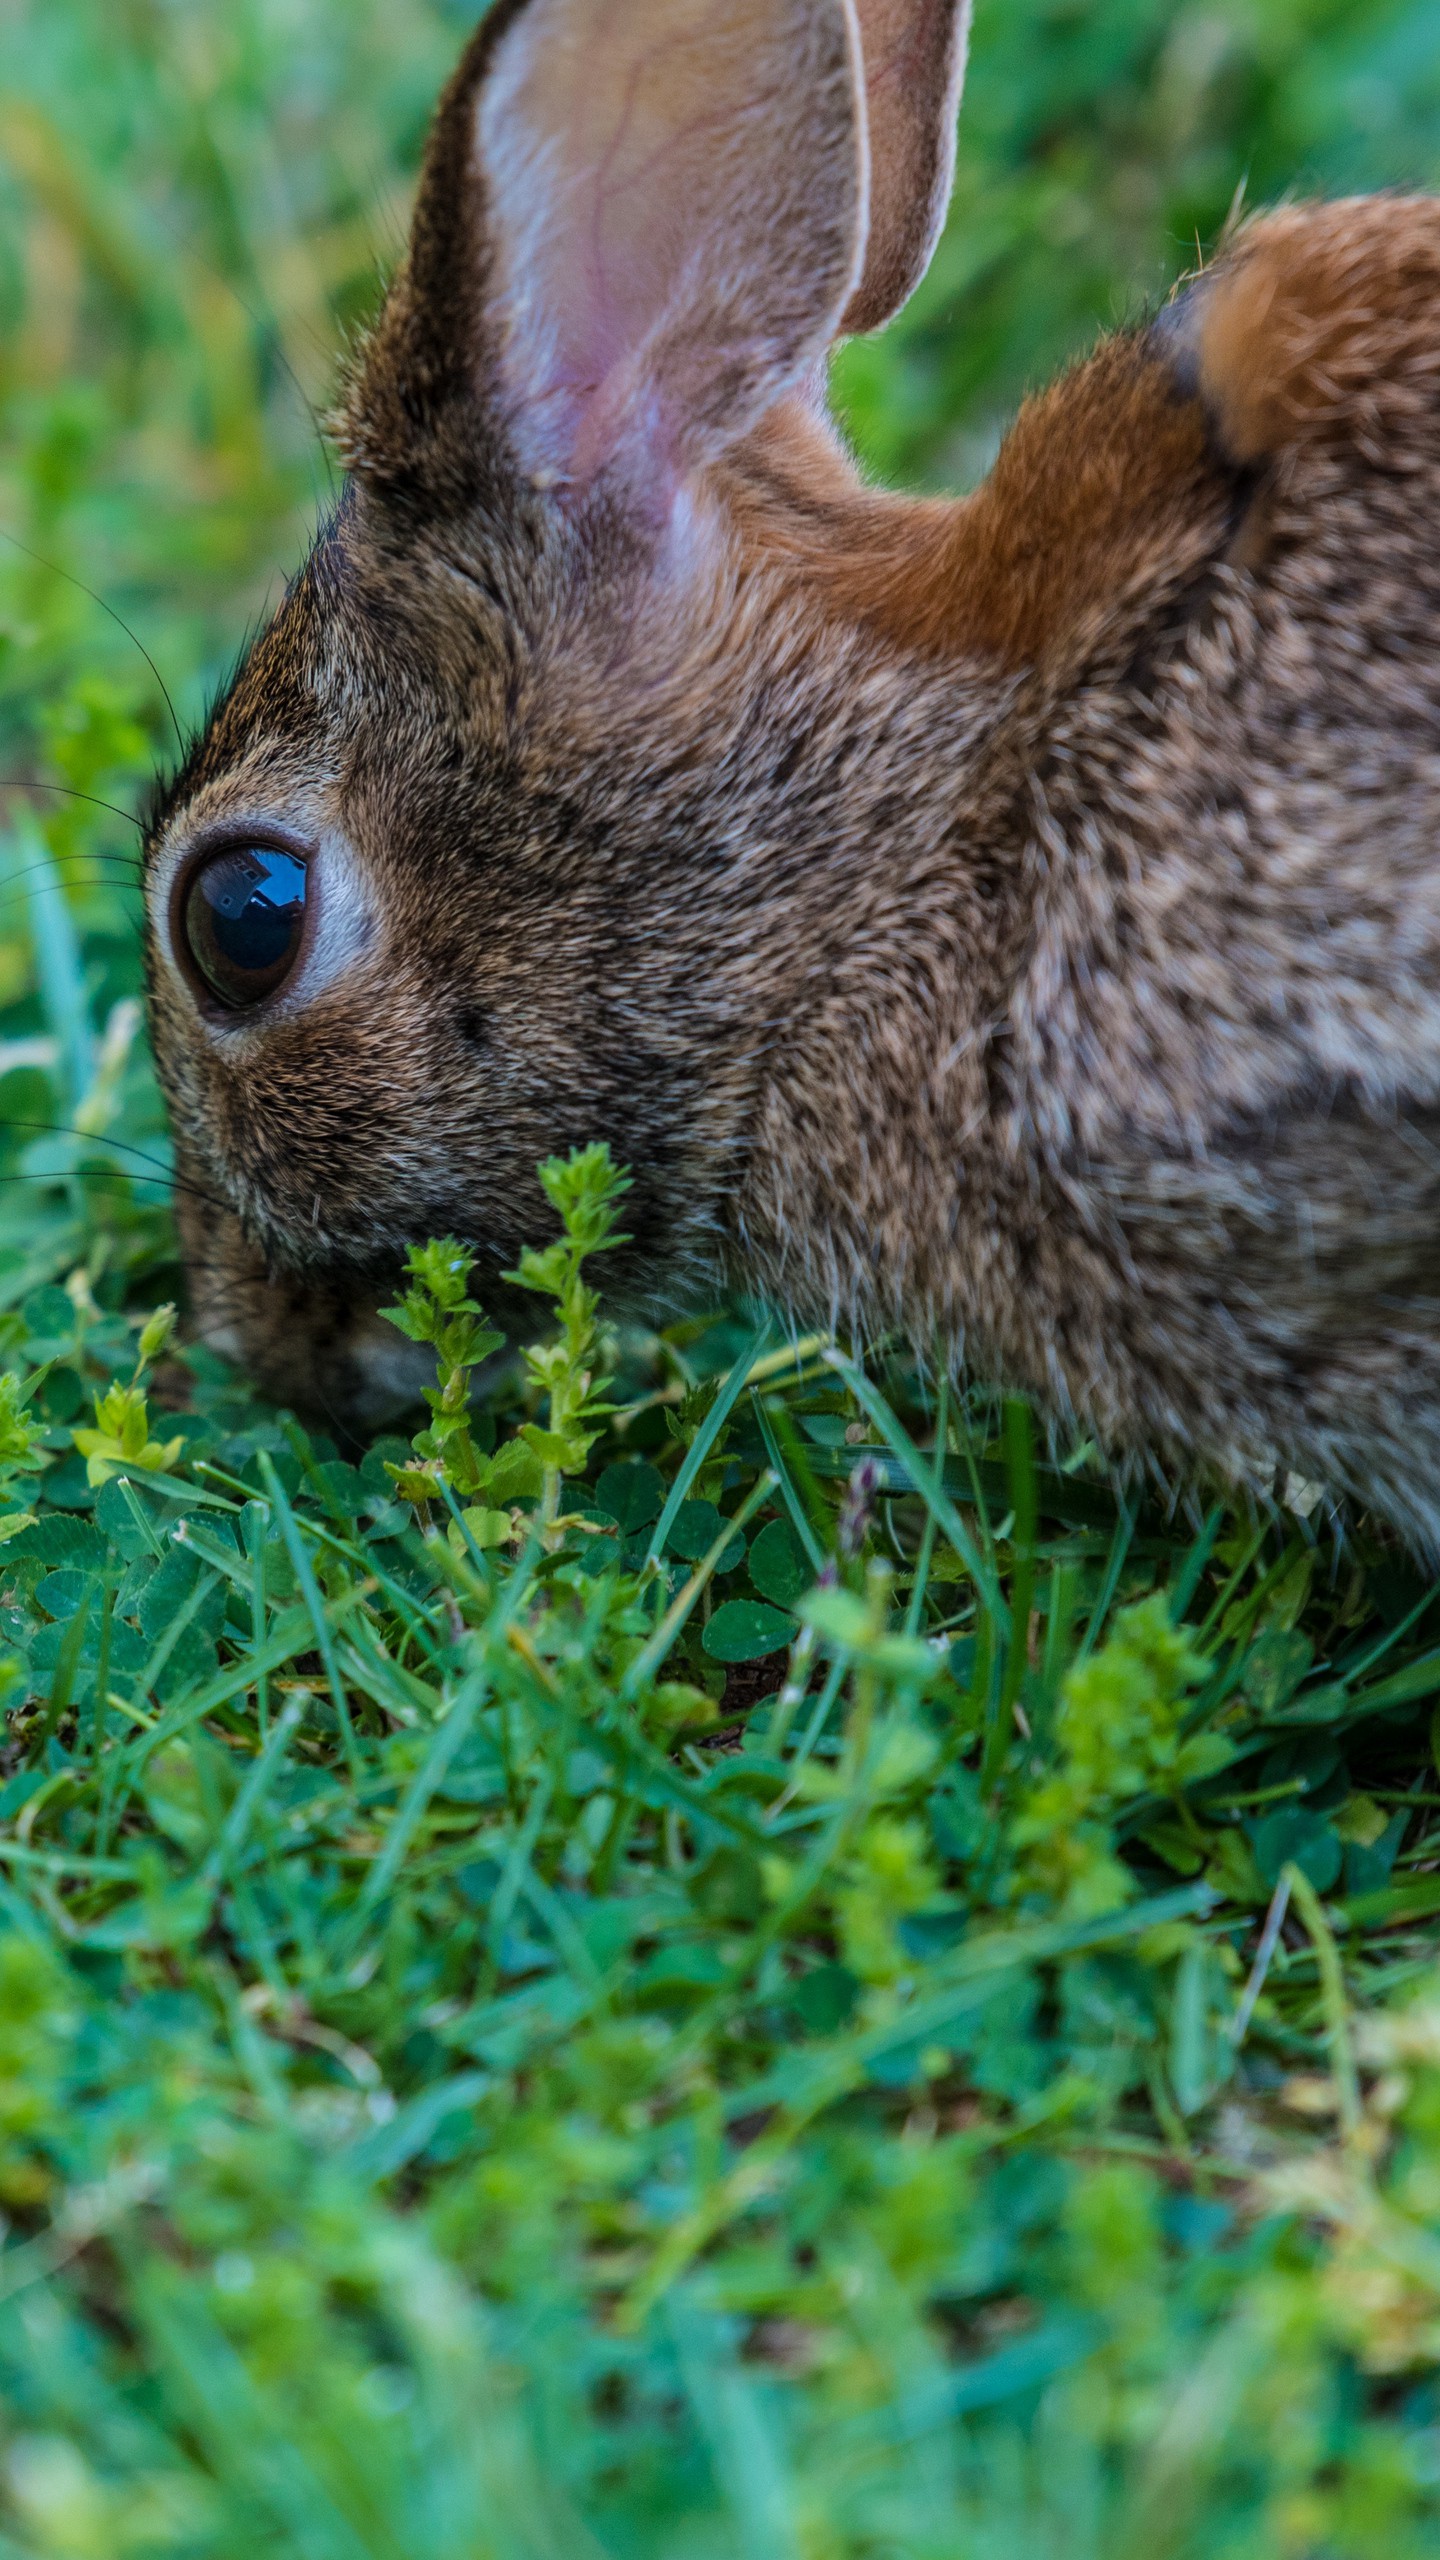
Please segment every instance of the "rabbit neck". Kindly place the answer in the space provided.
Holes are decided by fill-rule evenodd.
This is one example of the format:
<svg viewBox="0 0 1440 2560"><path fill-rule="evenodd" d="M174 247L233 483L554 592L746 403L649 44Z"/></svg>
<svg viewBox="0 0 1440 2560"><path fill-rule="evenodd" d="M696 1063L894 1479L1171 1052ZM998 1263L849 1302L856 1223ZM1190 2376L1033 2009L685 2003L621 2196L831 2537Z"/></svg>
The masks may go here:
<svg viewBox="0 0 1440 2560"><path fill-rule="evenodd" d="M820 1319L867 1326L911 1319L918 1306L955 1334L974 1321L971 1282L992 1247L997 1186L1017 1181L1015 1134L999 1135L996 1112L1008 991L1022 960L1034 885L1027 867L1037 694L1031 676L991 652L900 635L854 564L881 558L881 510L891 565L908 553L925 566L958 508L872 498L822 430L801 428L817 465L803 492L781 483L775 448L724 489L724 515L692 542L682 576L646 586L642 603L613 623L593 613L561 632L537 693L549 712L542 759L572 757L575 788L628 818L615 853L614 895L643 924L644 1012L685 1032L672 1117L699 1135L696 1227L730 1275Z"/></svg>

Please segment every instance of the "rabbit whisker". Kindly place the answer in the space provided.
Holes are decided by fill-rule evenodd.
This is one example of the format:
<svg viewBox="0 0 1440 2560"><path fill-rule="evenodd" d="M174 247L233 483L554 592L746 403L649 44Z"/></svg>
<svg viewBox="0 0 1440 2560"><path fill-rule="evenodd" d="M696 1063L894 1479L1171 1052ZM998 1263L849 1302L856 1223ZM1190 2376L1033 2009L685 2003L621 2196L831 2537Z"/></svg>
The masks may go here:
<svg viewBox="0 0 1440 2560"><path fill-rule="evenodd" d="M0 528L0 538L50 573L66 581L97 604L133 644L151 671L164 699L181 753L185 752L185 738L168 688L148 648L115 608L102 596L75 575L38 552L5 529Z"/></svg>
<svg viewBox="0 0 1440 2560"><path fill-rule="evenodd" d="M0 788L27 793L35 792L55 796L64 796L116 815L143 835L143 822L135 813L124 809L121 805L70 786L18 778L2 778Z"/></svg>

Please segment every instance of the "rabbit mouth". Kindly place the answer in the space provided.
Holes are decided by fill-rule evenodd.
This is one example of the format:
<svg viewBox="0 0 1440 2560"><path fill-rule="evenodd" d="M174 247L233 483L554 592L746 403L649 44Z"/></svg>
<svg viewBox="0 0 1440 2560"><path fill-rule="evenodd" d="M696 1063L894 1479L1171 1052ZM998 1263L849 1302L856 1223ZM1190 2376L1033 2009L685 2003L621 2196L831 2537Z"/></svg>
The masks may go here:
<svg viewBox="0 0 1440 2560"><path fill-rule="evenodd" d="M490 1366L496 1372L544 1325L544 1303L503 1278L524 1245L481 1233L452 1190L410 1204L409 1215L381 1214L378 1201L349 1200L343 1214L290 1219L277 1215L274 1201L222 1179L218 1186L204 1158L181 1142L175 1207L188 1278L193 1332L269 1396L353 1443L417 1407L423 1389L433 1382L433 1355L408 1343L379 1313L397 1294L408 1243L434 1235L458 1235L473 1243L480 1259L474 1290L508 1346ZM726 1257L718 1234L674 1236L636 1182L631 1244L610 1256L604 1274L607 1313L653 1323L714 1297L726 1278Z"/></svg>
<svg viewBox="0 0 1440 2560"><path fill-rule="evenodd" d="M378 1311L392 1292L398 1256L371 1257L368 1265L281 1256L258 1241L253 1228L196 1181L183 1177L177 1189L177 1217L190 1287L190 1323L198 1339L268 1395L329 1429L347 1444L362 1440L419 1404L423 1389L433 1381L433 1356L407 1341Z"/></svg>

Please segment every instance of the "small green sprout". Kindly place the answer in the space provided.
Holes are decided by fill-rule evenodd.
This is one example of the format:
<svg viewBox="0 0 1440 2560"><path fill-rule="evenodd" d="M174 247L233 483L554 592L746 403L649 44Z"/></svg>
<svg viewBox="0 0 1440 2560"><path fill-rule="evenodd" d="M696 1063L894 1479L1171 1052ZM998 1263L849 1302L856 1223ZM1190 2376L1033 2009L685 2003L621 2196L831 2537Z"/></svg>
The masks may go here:
<svg viewBox="0 0 1440 2560"><path fill-rule="evenodd" d="M1015 1825L1025 1881L1077 1916L1108 1910L1129 1897L1134 1881L1113 1848L1112 1819L1116 1808L1148 1793L1170 1794L1215 1766L1217 1736L1184 1737L1184 1718L1188 1697L1207 1670L1188 1630L1172 1621L1165 1593L1154 1593L1120 1611L1105 1645L1065 1677L1056 1724L1057 1764L1031 1793Z"/></svg>
<svg viewBox="0 0 1440 2560"><path fill-rule="evenodd" d="M142 1329L139 1339L137 1373L154 1365L169 1346L176 1327L177 1315L175 1305L166 1303L152 1312Z"/></svg>
<svg viewBox="0 0 1440 2560"><path fill-rule="evenodd" d="M563 1477L581 1472L610 1409L595 1371L600 1349L599 1298L581 1276L585 1258L626 1240L615 1232L616 1204L630 1184L602 1144L541 1165L538 1177L563 1231L549 1246L523 1252L518 1269L505 1277L556 1300L561 1323L556 1338L525 1353L526 1376L547 1398L547 1421L526 1425L488 1458L474 1444L470 1406L473 1372L502 1342L467 1291L475 1255L451 1238L411 1248L406 1260L410 1285L398 1305L381 1311L410 1340L434 1348L438 1384L425 1392L432 1423L414 1437L415 1462L388 1466L398 1490L423 1516L444 1485L467 1507L466 1522L482 1545L497 1545L509 1530L509 1505L539 1497L541 1530L548 1543L554 1540Z"/></svg>
<svg viewBox="0 0 1440 2560"><path fill-rule="evenodd" d="M115 1475L136 1468L148 1473L166 1473L176 1464L184 1445L183 1436L162 1443L151 1437L145 1391L134 1385L117 1385L95 1399L96 1428L75 1428L71 1434L77 1449L87 1459L87 1478L92 1487L100 1487Z"/></svg>
<svg viewBox="0 0 1440 2560"><path fill-rule="evenodd" d="M528 1378L547 1398L548 1423L522 1425L520 1435L544 1468L540 1524L547 1539L554 1535L563 1477L581 1472L611 1410L596 1370L601 1348L598 1294L585 1283L581 1268L589 1256L629 1241L615 1229L619 1201L630 1187L629 1177L613 1164L607 1145L598 1143L565 1159L551 1158L538 1171L548 1201L562 1220L562 1235L543 1250L526 1250L510 1280L556 1300L561 1328L552 1341L532 1347L525 1355Z"/></svg>
<svg viewBox="0 0 1440 2560"><path fill-rule="evenodd" d="M176 1309L168 1304L152 1312L140 1333L135 1370L128 1385L117 1383L95 1398L95 1427L74 1428L70 1437L87 1462L87 1479L92 1487L101 1487L114 1476L137 1469L146 1473L165 1473L175 1466L185 1446L182 1435L163 1443L151 1436L144 1379L170 1342L175 1328Z"/></svg>
<svg viewBox="0 0 1440 2560"><path fill-rule="evenodd" d="M30 1391L15 1372L0 1373L0 1505L13 1498L19 1478L38 1473L47 1462L41 1447L44 1426L28 1408L27 1399ZM0 1545L30 1525L35 1515L22 1508L0 1511Z"/></svg>
<svg viewBox="0 0 1440 2560"><path fill-rule="evenodd" d="M455 1239L442 1239L409 1249L406 1268L410 1283L398 1305L380 1312L412 1342L433 1348L437 1358L437 1384L424 1392L433 1420L412 1441L418 1464L386 1465L401 1495L424 1514L445 1481L462 1501L473 1501L483 1486L489 1463L476 1447L471 1426L470 1394L473 1371L501 1345L504 1337L492 1328L467 1290L475 1256Z"/></svg>

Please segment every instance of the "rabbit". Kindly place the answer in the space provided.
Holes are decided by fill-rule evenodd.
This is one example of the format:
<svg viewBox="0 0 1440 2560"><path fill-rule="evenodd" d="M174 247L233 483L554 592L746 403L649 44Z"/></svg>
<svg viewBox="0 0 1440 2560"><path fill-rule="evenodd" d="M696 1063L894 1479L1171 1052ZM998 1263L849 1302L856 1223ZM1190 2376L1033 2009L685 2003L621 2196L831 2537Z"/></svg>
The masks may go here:
<svg viewBox="0 0 1440 2560"><path fill-rule="evenodd" d="M967 30L964 0L498 0L465 50L429 136L406 259L348 375L337 420L345 487L293 585L153 812L146 851L150 1016L177 1149L179 1216L199 1329L277 1395L367 1429L407 1391L406 1347L376 1314L410 1240L451 1233L474 1244L484 1296L545 1224L536 1161L601 1136L634 1175L613 1300L650 1313L740 1286L809 1324L899 1330L1129 1463L1265 1488L1288 1474L1368 1505L1424 1555L1440 1556L1440 203L1408 196L1291 207L1251 221L1146 324L1121 331L1022 407L983 486L959 499L899 497L866 483L826 413L826 361L837 339L883 327L922 277L946 211Z"/></svg>

